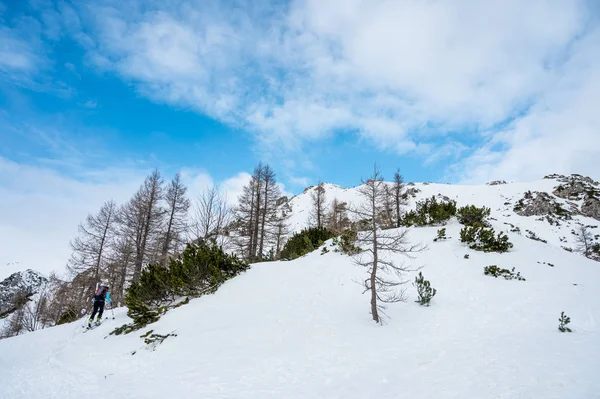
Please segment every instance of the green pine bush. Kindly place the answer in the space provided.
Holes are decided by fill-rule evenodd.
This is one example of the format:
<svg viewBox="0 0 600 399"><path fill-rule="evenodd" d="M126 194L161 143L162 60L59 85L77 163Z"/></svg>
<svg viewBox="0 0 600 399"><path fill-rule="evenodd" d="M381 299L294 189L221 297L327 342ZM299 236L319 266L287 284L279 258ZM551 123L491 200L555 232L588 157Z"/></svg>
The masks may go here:
<svg viewBox="0 0 600 399"><path fill-rule="evenodd" d="M446 236L446 228L442 228L442 229L437 230L437 236L433 241L435 242L443 240L450 238Z"/></svg>
<svg viewBox="0 0 600 399"><path fill-rule="evenodd" d="M460 233L460 241L470 245L468 246L474 250L486 252L497 252L501 253L506 252L514 245L509 241L509 237L501 231L496 237L494 228L465 226Z"/></svg>
<svg viewBox="0 0 600 399"><path fill-rule="evenodd" d="M570 323L570 317L568 317L562 310L560 318L558 319L560 324L559 325L558 329L562 332L572 332L572 331L569 327L565 326Z"/></svg>
<svg viewBox="0 0 600 399"><path fill-rule="evenodd" d="M247 270L249 266L234 255L227 254L217 245L203 241L189 244L179 257L171 259L168 266L151 264L142 270L138 281L131 284L125 296L125 304L128 308L128 315L133 319L133 323L120 327L113 332L114 334L129 333L156 321L167 311L189 301L189 297L196 297L215 292L222 283Z"/></svg>
<svg viewBox="0 0 600 399"><path fill-rule="evenodd" d="M355 244L358 236L356 231L352 229L347 229L341 234L339 242L339 246L341 250L344 254L351 255L358 254L362 250L357 246Z"/></svg>
<svg viewBox="0 0 600 399"><path fill-rule="evenodd" d="M313 251L323 244L327 240L335 236L335 233L328 229L324 228L316 228L311 228L305 229L300 232L295 234L287 241L282 250L280 256L284 260L292 260L302 256Z"/></svg>
<svg viewBox="0 0 600 399"><path fill-rule="evenodd" d="M429 281L425 280L420 271L419 274L415 279L415 283L412 285L416 286L418 294L418 299L416 302L423 306L429 306L431 300L436 294L436 289L432 288Z"/></svg>
<svg viewBox="0 0 600 399"><path fill-rule="evenodd" d="M457 214L458 221L462 224L466 226L477 227L489 227L489 223L485 219L490 216L491 211L490 208L484 207L479 208L473 205L467 205L469 206L462 207L458 209Z"/></svg>
<svg viewBox="0 0 600 399"><path fill-rule="evenodd" d="M502 269L495 265L492 265L484 267L484 274L492 276L496 278L501 277L505 278L506 280L510 280L514 279L522 281L526 281L526 279L520 275L520 272L515 273L515 269L513 266L512 270Z"/></svg>
<svg viewBox="0 0 600 399"><path fill-rule="evenodd" d="M405 213L401 219L401 225L406 226L416 226L437 225L445 223L447 220L456 215L456 202L452 200L438 202L434 196L433 196L422 201L417 202L416 209Z"/></svg>

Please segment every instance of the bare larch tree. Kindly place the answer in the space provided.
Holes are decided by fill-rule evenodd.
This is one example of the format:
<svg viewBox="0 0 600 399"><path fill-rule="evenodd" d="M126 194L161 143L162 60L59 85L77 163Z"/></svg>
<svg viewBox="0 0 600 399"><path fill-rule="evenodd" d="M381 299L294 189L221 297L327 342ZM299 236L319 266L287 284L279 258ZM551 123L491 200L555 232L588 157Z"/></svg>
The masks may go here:
<svg viewBox="0 0 600 399"><path fill-rule="evenodd" d="M407 272L413 270L402 264L397 264L393 257L402 255L412 259L412 254L423 250L422 245L409 245L407 237L408 230L400 231L396 229L382 230L380 224L378 216L385 205L386 186L378 169L375 165L372 175L360 186L358 190L364 201L361 205L351 211L367 222L368 229L359 233L357 243L364 251L355 256L355 263L368 269L368 277L364 281L365 292L371 292L371 312L374 322L383 323L380 313L384 314L385 303L405 301L404 286L406 282L402 276Z"/></svg>
<svg viewBox="0 0 600 399"><path fill-rule="evenodd" d="M594 242L594 237L592 233L589 228L583 225L579 225L576 231L576 235L577 251L582 253L585 257L590 257L592 249Z"/></svg>
<svg viewBox="0 0 600 399"><path fill-rule="evenodd" d="M180 175L178 172L168 186L164 198L166 205L166 216L167 214L166 229L162 241L161 258L160 260L163 265L167 263L171 255L180 250L185 239L187 227L187 216L190 206L190 202L186 195L187 189L181 181Z"/></svg>
<svg viewBox="0 0 600 399"><path fill-rule="evenodd" d="M325 212L326 214L325 203L326 197L324 183L320 181L317 186L311 191L312 209L311 213L311 217L316 224L316 227L319 228L323 227L325 220Z"/></svg>
<svg viewBox="0 0 600 399"><path fill-rule="evenodd" d="M281 196L281 192L277 184L275 174L269 165L259 164L255 169L250 181L243 189L242 193L238 199L238 206L236 210L238 233L238 244L246 259L252 261L262 258L268 239L277 235L272 231L276 223L277 215L277 201Z"/></svg>
<svg viewBox="0 0 600 399"><path fill-rule="evenodd" d="M332 231L340 233L348 227L350 223L347 213L347 203L341 202L336 198L334 198L330 207L330 211L327 215L327 227Z"/></svg>
<svg viewBox="0 0 600 399"><path fill-rule="evenodd" d="M190 231L190 237L193 241L201 239L215 239L218 245L224 245L223 234L224 236L224 230L228 225L230 221L230 209L227 203L227 199L218 186L211 186L198 196L194 205L194 210L192 218L192 228Z"/></svg>
<svg viewBox="0 0 600 399"><path fill-rule="evenodd" d="M401 210L401 206L405 204L404 195L404 181L403 177L400 173L400 171L398 168L394 174L393 183L391 189L394 203L395 207L395 226L400 228L401 224L401 217L402 215Z"/></svg>
<svg viewBox="0 0 600 399"><path fill-rule="evenodd" d="M114 226L116 217L117 207L114 201L111 200L104 203L98 213L94 215L89 214L84 222L79 225L79 236L72 240L70 244L72 250L72 254L68 264L68 269L73 276L88 270L92 270L91 277L97 282L100 276L102 268L106 259L106 253L115 234Z"/></svg>
<svg viewBox="0 0 600 399"><path fill-rule="evenodd" d="M144 262L152 262L158 260L149 254L152 247L151 242L157 242L157 236L161 229L165 214L164 209L160 207L160 203L163 193L163 180L159 170L154 170L145 180L143 184L126 205L122 207L119 213L119 221L121 233L130 239L135 251L134 262L133 281L137 282L143 266Z"/></svg>

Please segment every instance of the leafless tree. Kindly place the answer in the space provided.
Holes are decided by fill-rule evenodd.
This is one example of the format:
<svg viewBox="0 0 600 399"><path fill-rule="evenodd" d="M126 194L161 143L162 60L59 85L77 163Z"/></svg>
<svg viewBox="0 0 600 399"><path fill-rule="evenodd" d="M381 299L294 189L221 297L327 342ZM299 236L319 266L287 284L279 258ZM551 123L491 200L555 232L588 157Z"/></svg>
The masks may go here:
<svg viewBox="0 0 600 399"><path fill-rule="evenodd" d="M170 256L181 249L186 235L187 225L187 214L190 207L190 202L186 195L187 188L181 181L180 174L177 173L167 188L165 195L167 221L165 231L162 238L162 244L160 260L163 265L167 263Z"/></svg>
<svg viewBox="0 0 600 399"><path fill-rule="evenodd" d="M331 230L335 232L339 233L349 227L350 223L347 213L347 203L341 202L335 197L330 207L330 210L327 216L327 227Z"/></svg>
<svg viewBox="0 0 600 399"><path fill-rule="evenodd" d="M46 327L49 321L45 318L49 302L48 291L42 287L39 292L32 296L31 300L25 304L23 308L24 312L22 320L24 330L30 332Z"/></svg>
<svg viewBox="0 0 600 399"><path fill-rule="evenodd" d="M114 201L111 200L104 203L99 211L96 215L89 214L84 223L79 224L79 236L72 240L70 244L72 250L72 254L68 264L69 271L74 275L92 268L94 280L98 280L104 262L106 258L107 249L110 245L115 233L114 229L117 207Z"/></svg>
<svg viewBox="0 0 600 399"><path fill-rule="evenodd" d="M160 203L163 193L163 180L159 170L155 170L147 177L142 185L127 204L121 208L118 219L120 226L121 234L129 239L134 247L135 253L134 262L133 281L137 281L141 272L143 264L158 260L151 253L152 243L157 241L157 237L161 231L165 213L164 209L160 207Z"/></svg>
<svg viewBox="0 0 600 399"><path fill-rule="evenodd" d="M281 197L277 202L277 216L273 219L271 228L274 244L274 259L276 260L280 259L280 253L284 244L284 240L288 237L291 232L290 228L288 224L288 219L292 209L291 208L286 197Z"/></svg>
<svg viewBox="0 0 600 399"><path fill-rule="evenodd" d="M246 259L252 261L262 258L268 240L276 235L273 231L278 216L277 209L277 201L281 196L281 191L277 185L275 173L269 166L260 163L255 169L250 182L243 188L243 192L238 199L238 206L236 210L236 220L234 224L237 229L237 244Z"/></svg>
<svg viewBox="0 0 600 399"><path fill-rule="evenodd" d="M412 260L414 254L425 249L420 245L409 245L408 240L408 230L401 231L395 230L382 230L377 217L385 205L386 189L381 175L376 165L371 176L360 186L359 192L365 201L358 207L351 210L368 224L368 229L358 234L357 245L365 250L355 256L355 263L368 269L368 277L364 281L365 292L371 292L371 312L374 322L382 323L380 313L384 314L384 303L400 302L405 300L404 289L406 282L403 278L404 273L413 270L403 264L399 264L393 259L398 255L403 255Z"/></svg>
<svg viewBox="0 0 600 399"><path fill-rule="evenodd" d="M227 203L227 198L220 190L218 186L213 186L201 194L197 199L194 208L194 214L192 218L191 240L214 238L218 245L225 245L224 231L230 222L231 213Z"/></svg>
<svg viewBox="0 0 600 399"><path fill-rule="evenodd" d="M393 183L391 189L393 200L395 208L395 227L401 227L401 215L402 217L401 208L403 204L404 206L406 202L404 198L404 187L405 189L403 176L400 174L400 170L398 168L394 174L394 178Z"/></svg>
<svg viewBox="0 0 600 399"><path fill-rule="evenodd" d="M125 291L127 287L127 283L132 276L132 272L134 267L133 262L135 258L135 254L134 245L128 237L124 236L119 236L114 245L113 256L107 266L107 272L111 290L111 297L114 303L117 304L122 303L125 295Z"/></svg>
<svg viewBox="0 0 600 399"><path fill-rule="evenodd" d="M576 232L577 251L581 252L584 256L589 257L591 256L594 243L594 237L592 233L588 227L583 225L579 225Z"/></svg>
<svg viewBox="0 0 600 399"><path fill-rule="evenodd" d="M258 255L261 259L264 255L266 243L270 236L274 236L272 227L277 223L278 216L277 209L278 209L277 202L281 196L281 190L277 184L275 172L268 165L264 165L262 176L263 182L263 198L262 209L259 209L259 213L261 217L260 224L260 238L258 251Z"/></svg>
<svg viewBox="0 0 600 399"><path fill-rule="evenodd" d="M319 228L323 227L325 219L325 203L326 197L324 183L320 181L311 193L312 207L311 213L311 217L316 224L316 227Z"/></svg>

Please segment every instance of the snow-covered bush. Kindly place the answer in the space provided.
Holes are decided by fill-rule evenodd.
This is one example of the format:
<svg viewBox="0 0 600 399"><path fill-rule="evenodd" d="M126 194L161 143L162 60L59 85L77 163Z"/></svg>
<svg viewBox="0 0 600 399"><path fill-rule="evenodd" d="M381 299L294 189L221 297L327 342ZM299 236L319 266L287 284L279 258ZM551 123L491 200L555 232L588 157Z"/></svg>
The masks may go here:
<svg viewBox="0 0 600 399"><path fill-rule="evenodd" d="M437 291L431 287L430 282L424 279L420 271L419 274L415 279L415 283L413 284L417 289L418 295L418 299L417 301L420 305L429 306L431 300L435 295Z"/></svg>

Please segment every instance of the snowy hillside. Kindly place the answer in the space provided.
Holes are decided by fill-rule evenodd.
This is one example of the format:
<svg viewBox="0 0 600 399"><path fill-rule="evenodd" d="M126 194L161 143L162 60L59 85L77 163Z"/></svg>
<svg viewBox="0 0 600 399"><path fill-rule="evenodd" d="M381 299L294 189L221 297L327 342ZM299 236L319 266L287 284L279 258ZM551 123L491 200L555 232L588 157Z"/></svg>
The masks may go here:
<svg viewBox="0 0 600 399"><path fill-rule="evenodd" d="M592 226L600 226L600 201L594 201L595 208L591 211L596 217L585 216L581 211L584 201L561 198L552 194L558 186L569 186L571 177L554 175L553 177L536 181L488 185L460 185L417 183L406 185L407 189L414 190L404 210L414 209L416 202L435 196L439 199L443 198L457 201L457 207L470 205L491 207L491 215L497 222L493 224L497 231L505 231L510 235L515 235L511 230L519 226L520 234L529 235L527 229L552 245L574 249L576 245L571 230L579 223ZM552 225L544 218L547 214L542 208L539 216L523 217L514 212L514 207L525 195L528 191L534 193L544 193L566 210L570 217L561 219L560 225ZM310 215L312 207L311 193L316 189L312 187L301 194L292 198L290 204L292 211L289 222L292 231L296 232L310 226ZM346 202L350 208L361 203L361 198L357 187L345 188L332 184L324 183L326 208L329 209L334 198L341 202ZM585 190L590 187L595 187L600 198L600 185L588 178L575 177L576 185L583 182L586 186L578 186L580 194L585 195ZM600 228L596 227L595 234L600 234Z"/></svg>
<svg viewBox="0 0 600 399"><path fill-rule="evenodd" d="M448 240L432 242L439 227L410 228L410 243L425 243L429 248L407 263L416 266L438 291L429 308L417 305L415 287L407 285L408 302L388 305L386 325L380 326L371 321L368 295L358 283L367 273L327 242L330 252L315 251L294 261L257 263L247 272L225 283L215 294L201 297L167 313L157 322L125 336L108 335L112 330L130 321L124 308L115 310L116 320L109 318L98 328L83 334L80 321L0 341L0 398L78 398L99 395L120 398L437 398L600 398L600 339L600 263L564 249L576 247L572 230L579 223L597 227L600 222L582 213L593 214L595 204L571 191L566 199L552 194L565 178L560 177L533 182L479 186L419 184L410 187L420 190L410 202L438 194L456 200L459 206L470 204L491 207L491 226L507 233L514 247L506 254L473 251L458 240L461 225L453 218L446 227ZM291 199L293 228L298 230L307 225L311 190ZM483 275L483 267L491 265L518 271L526 281L510 280ZM356 190L327 185L326 196L351 203L359 199ZM561 310L571 317L572 334L560 333L557 328ZM160 345L144 343L149 334L169 335ZM414 271L406 279L414 281Z"/></svg>

